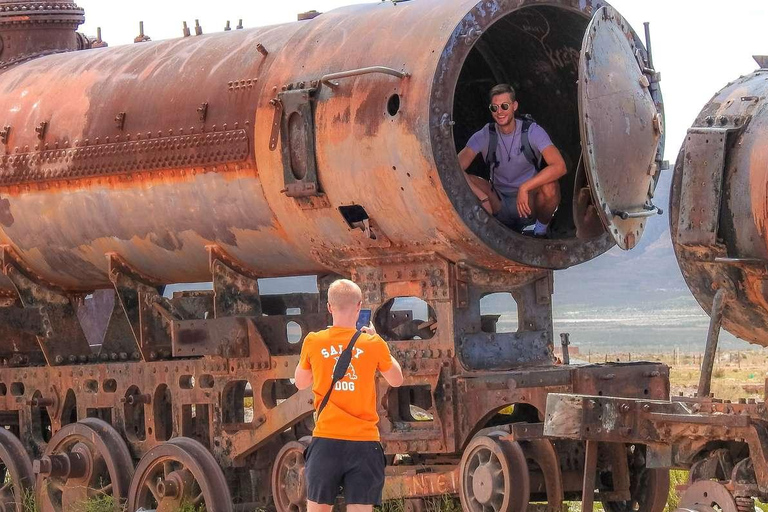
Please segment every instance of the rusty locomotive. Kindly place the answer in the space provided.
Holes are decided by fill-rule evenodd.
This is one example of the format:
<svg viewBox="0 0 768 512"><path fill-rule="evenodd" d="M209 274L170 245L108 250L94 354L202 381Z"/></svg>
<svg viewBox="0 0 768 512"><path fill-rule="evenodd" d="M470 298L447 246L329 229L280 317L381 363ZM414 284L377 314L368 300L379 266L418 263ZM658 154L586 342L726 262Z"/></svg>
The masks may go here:
<svg viewBox="0 0 768 512"><path fill-rule="evenodd" d="M597 458L580 439L544 437L545 402L552 392L668 400L668 369L660 364L570 366L553 357L552 270L580 264L617 245L630 250L657 209L652 200L663 153L663 105L656 71L642 41L617 11L599 0L424 0L373 4L308 15L296 23L153 42L142 34L134 45L112 48L76 33L85 13L72 2L1 0L0 5L0 241L2 245L0 383L0 459L6 475L0 498L2 510L21 510L21 496L33 492L41 511L67 511L94 497L110 496L130 510L176 510L186 503L214 512L272 507L281 512L303 510L302 451L312 427L312 397L291 384L303 334L327 326L326 287L339 274L359 281L377 327L407 371L405 385L397 390L378 384L382 442L390 458L385 495L418 510L426 497L459 493L465 510L522 512L531 501L547 501L551 511L583 493L584 465L599 468L596 496L611 510L659 510L668 492L667 470L645 468L645 448L633 442L606 444ZM486 90L496 82L514 83L525 109L548 129L570 165L551 240L522 237L487 215L466 184L455 153L486 119ZM494 316L481 314L480 301L490 294L505 294L516 302L519 320L516 332L500 332ZM264 278L316 275L316 293L262 293ZM163 293L166 284L211 282L212 290ZM395 306L402 297L424 301L423 311Z"/></svg>
<svg viewBox="0 0 768 512"><path fill-rule="evenodd" d="M703 512L715 509L725 512L754 512L756 499L768 501L768 415L764 401L743 398L732 404L709 393L719 334L722 328L752 343L765 346L768 315L768 248L766 196L768 152L765 144L768 119L766 112L768 57L755 56L759 69L728 84L707 103L689 130L675 165L670 202L670 230L678 262L691 291L711 318L697 395L665 401L598 396L554 394L548 397L545 434L555 437L585 440L588 453L607 443L637 443L646 447L645 467L659 469L675 467L689 469L689 480L680 499L679 510Z"/></svg>

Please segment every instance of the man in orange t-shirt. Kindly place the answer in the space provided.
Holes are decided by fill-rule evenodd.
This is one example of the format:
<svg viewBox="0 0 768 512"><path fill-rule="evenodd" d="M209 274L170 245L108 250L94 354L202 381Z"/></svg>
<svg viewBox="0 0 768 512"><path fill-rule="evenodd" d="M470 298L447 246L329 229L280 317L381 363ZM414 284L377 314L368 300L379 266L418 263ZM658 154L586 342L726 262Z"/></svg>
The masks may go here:
<svg viewBox="0 0 768 512"><path fill-rule="evenodd" d="M368 512L381 502L386 461L380 440L376 402L375 376L378 370L392 387L399 387L403 381L402 369L390 353L387 345L371 325L363 329L353 348L351 362L345 376L336 383L325 408L317 418L312 441L305 453L306 464L305 473L309 512L330 512L342 487L348 512ZM300 389L313 388L315 409L319 409L320 404L331 386L336 362L357 331L356 325L362 304L362 291L353 281L337 280L330 287L328 293L328 309L333 318L333 326L320 332L309 333L304 340L300 360L295 373L295 384Z"/></svg>

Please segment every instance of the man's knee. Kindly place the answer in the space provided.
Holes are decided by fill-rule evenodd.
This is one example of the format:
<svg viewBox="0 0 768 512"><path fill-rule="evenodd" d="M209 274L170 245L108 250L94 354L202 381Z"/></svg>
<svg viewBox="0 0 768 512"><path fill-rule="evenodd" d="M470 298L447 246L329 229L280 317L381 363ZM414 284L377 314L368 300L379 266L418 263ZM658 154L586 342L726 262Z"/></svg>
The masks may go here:
<svg viewBox="0 0 768 512"><path fill-rule="evenodd" d="M541 186L537 192L537 198L539 203L550 205L558 205L561 199L559 182L555 181Z"/></svg>

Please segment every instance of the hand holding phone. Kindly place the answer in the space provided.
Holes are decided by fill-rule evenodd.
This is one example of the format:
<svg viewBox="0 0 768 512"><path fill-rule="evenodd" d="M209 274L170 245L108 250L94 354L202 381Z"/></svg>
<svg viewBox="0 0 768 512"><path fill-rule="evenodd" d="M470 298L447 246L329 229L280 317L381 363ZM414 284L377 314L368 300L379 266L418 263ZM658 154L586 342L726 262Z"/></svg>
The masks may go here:
<svg viewBox="0 0 768 512"><path fill-rule="evenodd" d="M368 327L371 323L371 309L361 309L356 324L356 328L361 331L364 327Z"/></svg>

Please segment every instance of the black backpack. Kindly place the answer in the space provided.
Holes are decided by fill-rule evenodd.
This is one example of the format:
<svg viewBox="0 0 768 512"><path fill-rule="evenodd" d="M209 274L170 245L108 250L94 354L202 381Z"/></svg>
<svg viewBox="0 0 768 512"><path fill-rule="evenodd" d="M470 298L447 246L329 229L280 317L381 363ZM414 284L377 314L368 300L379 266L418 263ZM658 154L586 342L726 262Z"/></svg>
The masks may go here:
<svg viewBox="0 0 768 512"><path fill-rule="evenodd" d="M536 153L530 143L529 136L529 131L531 126L535 121L528 113L516 119L522 123L521 137L522 151L527 160L533 165L537 173L545 167L541 154L537 158ZM498 145L498 134L496 128L496 123L489 123L489 140L488 149L486 156L485 163L489 173L490 181L492 188L494 183L494 170L498 167L499 163L496 153Z"/></svg>

